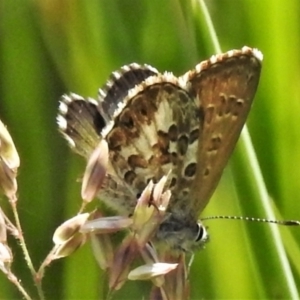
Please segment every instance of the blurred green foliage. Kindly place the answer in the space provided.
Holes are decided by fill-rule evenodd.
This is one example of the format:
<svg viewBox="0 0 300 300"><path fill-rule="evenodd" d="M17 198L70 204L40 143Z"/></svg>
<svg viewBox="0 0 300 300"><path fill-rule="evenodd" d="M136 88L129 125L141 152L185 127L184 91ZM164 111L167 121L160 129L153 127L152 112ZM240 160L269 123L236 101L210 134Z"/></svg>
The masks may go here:
<svg viewBox="0 0 300 300"><path fill-rule="evenodd" d="M202 60L214 54L211 40L197 1L187 0L144 1L136 0L16 0L12 1L0 0L0 118L8 127L22 159L18 178L19 188L19 210L25 236L35 264L39 265L52 246L52 233L61 222L74 214L80 206L80 185L75 181L84 171L84 162L70 152L65 142L58 133L55 119L60 95L72 91L81 95L94 97L111 72L129 62L147 63L162 71L168 70L179 76ZM259 48L264 54L263 70L260 85L248 123L250 133L272 204L279 218L300 219L299 182L300 174L300 71L300 2L296 0L285 1L261 0L206 0L223 51L246 45ZM192 299L293 298L300 283L300 228L280 228L281 237L292 272L292 277L281 268L275 247L268 230L269 225L227 221L209 221L211 240L204 251L197 253L191 271ZM46 272L44 287L48 299L101 299L105 281L94 260L88 244L71 257L53 264ZM259 198L254 196L253 190L243 163L243 153L240 146L234 155L213 198L203 215L239 215L263 217ZM15 258L13 269L25 286L30 286L30 292L35 291L17 245L12 245ZM134 282L129 284L117 294L116 299L141 299L144 294L144 283ZM4 276L0 274L0 299L21 299L20 295ZM7 206L2 198L0 204L6 210Z"/></svg>

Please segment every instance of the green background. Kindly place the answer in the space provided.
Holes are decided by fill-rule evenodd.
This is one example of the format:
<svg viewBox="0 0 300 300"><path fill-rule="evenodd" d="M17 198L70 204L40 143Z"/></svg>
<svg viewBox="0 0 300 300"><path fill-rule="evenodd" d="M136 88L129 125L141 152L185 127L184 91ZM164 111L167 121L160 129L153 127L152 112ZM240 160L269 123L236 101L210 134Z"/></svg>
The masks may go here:
<svg viewBox="0 0 300 300"><path fill-rule="evenodd" d="M161 71L168 70L179 76L215 53L207 27L197 1L188 0L85 0L0 0L0 118L8 127L17 147L21 160L18 179L19 189L19 212L26 240L37 267L52 247L52 234L59 224L76 213L80 206L80 185L76 180L84 171L84 161L72 153L57 131L56 120L58 101L61 95L70 91L86 96L96 97L98 88L103 85L111 72L130 62L145 63L152 65ZM260 49L264 55L263 69L259 88L248 121L248 126L264 180L258 179L259 183L266 185L270 198L269 202L279 219L300 219L300 91L300 2L296 0L216 0L206 1L223 52L246 45ZM279 228L279 244L283 243L285 251L279 256L270 229L270 225L219 220L206 222L212 238L205 250L197 253L191 271L191 299L236 299L247 298L282 299L297 297L296 290L300 283L300 228ZM243 145L239 143L219 186L203 215L236 215L266 217L257 188L252 179L252 168L247 162ZM104 280L92 256L89 245L85 246L68 259L55 262L47 271L44 281L44 289L48 299L101 299ZM34 290L30 276L22 260L22 256L15 242L9 239L14 255L13 269L32 295ZM116 295L115 299L142 299L145 294L144 283L133 282L128 284ZM14 287L0 273L0 299L20 299L21 297ZM1 199L1 207L10 215L9 208L5 199ZM286 257L289 264L283 269L281 263Z"/></svg>

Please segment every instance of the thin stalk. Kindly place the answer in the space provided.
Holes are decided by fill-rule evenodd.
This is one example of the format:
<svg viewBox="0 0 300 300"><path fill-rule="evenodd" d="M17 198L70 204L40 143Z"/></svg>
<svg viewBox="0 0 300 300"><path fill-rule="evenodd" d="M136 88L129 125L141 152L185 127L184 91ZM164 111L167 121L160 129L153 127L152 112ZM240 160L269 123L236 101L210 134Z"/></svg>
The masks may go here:
<svg viewBox="0 0 300 300"><path fill-rule="evenodd" d="M40 299L43 300L45 299L40 280L36 280L37 276L35 275L37 274L32 262L29 252L27 248L22 229L19 217L17 210L17 205L16 207L17 200L16 196L11 199L10 198L10 202L14 216L17 228L19 233L17 237L19 239L21 248L23 252L24 257L30 271L33 277L38 293Z"/></svg>

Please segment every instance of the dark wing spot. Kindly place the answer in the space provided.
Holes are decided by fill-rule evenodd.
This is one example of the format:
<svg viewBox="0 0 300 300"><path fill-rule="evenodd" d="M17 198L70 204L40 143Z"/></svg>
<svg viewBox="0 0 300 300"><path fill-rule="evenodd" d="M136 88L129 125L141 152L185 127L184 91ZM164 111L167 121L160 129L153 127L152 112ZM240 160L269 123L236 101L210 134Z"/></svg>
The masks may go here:
<svg viewBox="0 0 300 300"><path fill-rule="evenodd" d="M157 134L158 134L158 147L162 149L164 151L166 151L168 149L169 145L169 138L168 133L162 132L164 131L159 130Z"/></svg>
<svg viewBox="0 0 300 300"><path fill-rule="evenodd" d="M171 155L171 161L174 166L176 166L178 162L178 156L176 152L172 152Z"/></svg>
<svg viewBox="0 0 300 300"><path fill-rule="evenodd" d="M194 141L198 140L199 134L199 129L197 129L199 128L195 129L190 132L189 139L189 144L193 144L194 142Z"/></svg>
<svg viewBox="0 0 300 300"><path fill-rule="evenodd" d="M244 100L242 99L237 99L234 106L232 114L234 116L238 116L238 115L241 110L244 103Z"/></svg>
<svg viewBox="0 0 300 300"><path fill-rule="evenodd" d="M180 102L185 104L189 102L190 100L189 96L184 92L179 90L178 89L178 93L180 100Z"/></svg>
<svg viewBox="0 0 300 300"><path fill-rule="evenodd" d="M209 106L205 111L205 122L208 124L210 124L212 121L214 114L215 107L213 106Z"/></svg>
<svg viewBox="0 0 300 300"><path fill-rule="evenodd" d="M197 121L198 119L202 128L205 116L204 109L202 106L200 108L196 110L196 115Z"/></svg>
<svg viewBox="0 0 300 300"><path fill-rule="evenodd" d="M195 176L197 167L197 164L195 163L191 163L185 168L184 175L188 177L191 177Z"/></svg>
<svg viewBox="0 0 300 300"><path fill-rule="evenodd" d="M210 174L210 169L208 166L204 171L203 176L206 177Z"/></svg>
<svg viewBox="0 0 300 300"><path fill-rule="evenodd" d="M131 168L134 169L138 167L142 168L146 168L148 167L148 163L147 163L146 159L139 155L131 155L128 159L128 163Z"/></svg>
<svg viewBox="0 0 300 300"><path fill-rule="evenodd" d="M143 97L141 95L137 95L132 101L131 104L135 109L137 111L143 116L147 116L147 108L143 100Z"/></svg>
<svg viewBox="0 0 300 300"><path fill-rule="evenodd" d="M178 129L176 125L174 124L172 124L169 129L168 132L168 134L170 141L175 142L177 140L178 134Z"/></svg>
<svg viewBox="0 0 300 300"><path fill-rule="evenodd" d="M171 182L169 188L171 188L175 186L177 182L177 178L176 177L172 177Z"/></svg>
<svg viewBox="0 0 300 300"><path fill-rule="evenodd" d="M229 112L233 114L234 109L236 100L236 97L232 95L228 97L228 108Z"/></svg>
<svg viewBox="0 0 300 300"><path fill-rule="evenodd" d="M152 99L156 99L160 89L157 85L153 85L155 86L152 86L146 90L147 94L148 97Z"/></svg>
<svg viewBox="0 0 300 300"><path fill-rule="evenodd" d="M136 174L134 171L130 170L131 171L127 171L124 176L124 179L127 184L132 185L133 182L137 175Z"/></svg>
<svg viewBox="0 0 300 300"><path fill-rule="evenodd" d="M125 127L130 130L134 128L134 122L133 117L129 109L126 109L121 113L120 118L120 123Z"/></svg>
<svg viewBox="0 0 300 300"><path fill-rule="evenodd" d="M209 151L213 151L218 150L221 144L222 140L220 136L213 136L211 139L211 145L208 150Z"/></svg>
<svg viewBox="0 0 300 300"><path fill-rule="evenodd" d="M178 140L178 148L179 154L183 156L184 155L186 154L188 147L188 142L189 140L187 136L185 135L181 135Z"/></svg>
<svg viewBox="0 0 300 300"><path fill-rule="evenodd" d="M153 167L161 167L162 165L170 163L172 158L170 154L168 153L162 154L162 153L159 155L155 155L151 156L149 160L148 161L148 165L151 165Z"/></svg>
<svg viewBox="0 0 300 300"><path fill-rule="evenodd" d="M122 146L124 146L126 143L126 136L125 136L123 131L119 128L114 128L109 134L107 138L110 150L116 150Z"/></svg>
<svg viewBox="0 0 300 300"><path fill-rule="evenodd" d="M155 105L155 101L149 101L150 98L151 100L151 96L149 96L151 89L146 89L143 93L142 95L138 95L132 100L131 105L131 109L137 112L136 117L142 123L145 119L146 120L148 124L153 120L155 112L157 111L157 107Z"/></svg>
<svg viewBox="0 0 300 300"><path fill-rule="evenodd" d="M221 93L220 96L220 103L219 107L218 116L221 117L225 114L226 114L227 104L227 100L225 94Z"/></svg>
<svg viewBox="0 0 300 300"><path fill-rule="evenodd" d="M169 94L173 94L174 92L174 86L170 84L166 83L165 85L164 83L163 90Z"/></svg>

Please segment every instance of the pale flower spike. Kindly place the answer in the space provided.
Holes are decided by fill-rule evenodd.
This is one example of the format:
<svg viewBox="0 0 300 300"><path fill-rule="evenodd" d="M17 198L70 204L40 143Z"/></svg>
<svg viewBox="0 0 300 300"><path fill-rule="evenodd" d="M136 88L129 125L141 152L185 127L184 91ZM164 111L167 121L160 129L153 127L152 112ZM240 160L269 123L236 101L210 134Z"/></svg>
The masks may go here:
<svg viewBox="0 0 300 300"><path fill-rule="evenodd" d="M132 224L133 223L132 219L128 217L118 216L112 216L108 217L98 217L92 220L87 221L81 228L80 231L83 233L103 234L116 232L125 229L129 228Z"/></svg>
<svg viewBox="0 0 300 300"><path fill-rule="evenodd" d="M164 192L166 181L167 183L167 176L163 176L157 184L153 184L151 181L142 193L135 208L133 216L133 225L132 227L137 237L137 241L141 250L147 242L149 242L157 230L157 229L163 221L165 217L166 211L169 201L170 197L170 193L168 191Z"/></svg>
<svg viewBox="0 0 300 300"><path fill-rule="evenodd" d="M107 270L112 266L113 256L114 251L110 236L110 234L94 234L93 233L89 234L90 237L91 245L95 258L99 266L102 270Z"/></svg>
<svg viewBox="0 0 300 300"><path fill-rule="evenodd" d="M128 279L133 280L148 280L158 276L164 275L175 269L178 265L179 264L163 263L155 263L151 264L148 264L138 267L130 272L128 275Z"/></svg>
<svg viewBox="0 0 300 300"><path fill-rule="evenodd" d="M10 169L16 169L20 166L20 161L19 156L12 139L7 129L0 119L0 154L1 158Z"/></svg>
<svg viewBox="0 0 300 300"><path fill-rule="evenodd" d="M78 233L74 235L68 240L64 243L59 245L56 249L52 258L53 259L57 259L69 256L77 250L80 246L84 244L86 240L86 236Z"/></svg>
<svg viewBox="0 0 300 300"><path fill-rule="evenodd" d="M137 230L144 226L144 224L148 222L152 215L153 215L155 207L151 205L149 205L151 200L151 196L153 191L154 185L152 181L150 181L146 187L137 201L133 216L134 229Z"/></svg>
<svg viewBox="0 0 300 300"><path fill-rule="evenodd" d="M4 124L0 120L0 186L6 196L11 199L16 199L15 195L17 190L17 183L16 179L17 173L17 169L20 165L20 161L19 156L12 139L9 133Z"/></svg>
<svg viewBox="0 0 300 300"><path fill-rule="evenodd" d="M1 208L0 209L0 243L6 243L7 241L7 228L4 217L4 214Z"/></svg>
<svg viewBox="0 0 300 300"><path fill-rule="evenodd" d="M84 175L82 185L81 194L82 198L87 202L92 201L97 195L102 185L105 178L108 161L108 146L106 140L101 140L97 147L92 153L88 161Z"/></svg>

